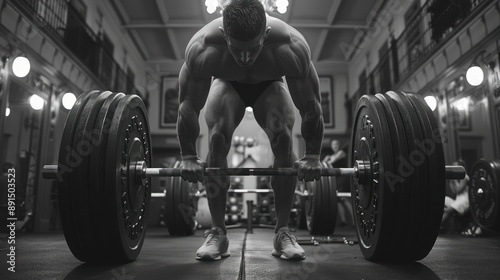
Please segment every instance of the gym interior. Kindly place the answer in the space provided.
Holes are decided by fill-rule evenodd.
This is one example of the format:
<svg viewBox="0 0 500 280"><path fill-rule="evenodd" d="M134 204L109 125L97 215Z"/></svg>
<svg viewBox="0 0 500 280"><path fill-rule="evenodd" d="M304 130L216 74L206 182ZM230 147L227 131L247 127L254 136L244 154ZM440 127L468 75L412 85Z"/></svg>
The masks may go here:
<svg viewBox="0 0 500 280"><path fill-rule="evenodd" d="M269 174L231 176L225 217L232 256L213 262L197 261L194 255L211 223L205 186L201 183L189 183L176 176L158 176L178 167L181 159L176 126L179 106L179 72L185 60L184 50L192 36L204 25L221 16L220 8L227 1L181 0L104 1L90 0L0 0L0 162L3 166L0 184L0 279L496 279L500 273L500 19L500 2L495 0L270 0L262 1L268 15L279 18L299 31L309 43L312 61L318 73L324 133L320 157L325 169L346 168L344 176L328 177L312 182L298 182L288 225L305 251L305 260L289 261L271 256L276 215ZM229 168L250 171L272 167L273 157L267 134L259 127L249 106L234 133L227 160ZM139 103L140 120L132 118L127 128L118 122L99 129L86 127L88 134L77 131L85 121L81 114L96 115L104 110L85 107L90 92L95 96L111 96L111 92ZM204 108L200 114L200 131L196 146L200 158L206 158L209 148ZM305 153L305 143L301 135L301 117L297 109L293 129L293 152L300 157ZM130 151L102 144L108 140L129 141L128 133L138 135ZM458 201L464 194L468 201L466 209L446 211L446 201ZM110 198L108 193L91 190L95 182L120 191ZM107 246L100 238L114 231L113 241L122 240L120 247ZM141 164L130 165L128 153L146 154ZM106 212L106 207L124 208L133 207L114 216ZM345 160L341 166L331 161L340 149ZM116 175L116 186L98 181ZM120 190L124 184L135 189L137 196ZM64 175L74 179L70 192L67 188ZM467 175L461 195L455 190ZM409 190L400 192L391 182ZM128 169L118 167L125 161ZM91 204L105 205L94 209Z"/></svg>

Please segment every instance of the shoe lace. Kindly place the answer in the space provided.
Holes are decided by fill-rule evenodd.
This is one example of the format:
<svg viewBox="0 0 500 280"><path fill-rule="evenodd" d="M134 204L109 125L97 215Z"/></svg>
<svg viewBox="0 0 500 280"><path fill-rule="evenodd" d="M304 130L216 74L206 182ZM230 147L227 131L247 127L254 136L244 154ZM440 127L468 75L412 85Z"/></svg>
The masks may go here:
<svg viewBox="0 0 500 280"><path fill-rule="evenodd" d="M206 245L217 245L217 244L219 241L219 239L214 237L217 235L217 236L220 235L218 230L214 229L209 229L204 232L203 237L206 238L210 236L208 235L213 235L211 236L210 237L208 241L207 239Z"/></svg>
<svg viewBox="0 0 500 280"><path fill-rule="evenodd" d="M279 243L281 243L283 247L288 244L295 245L296 241L295 236L294 236L288 232L285 231L278 235L278 239Z"/></svg>

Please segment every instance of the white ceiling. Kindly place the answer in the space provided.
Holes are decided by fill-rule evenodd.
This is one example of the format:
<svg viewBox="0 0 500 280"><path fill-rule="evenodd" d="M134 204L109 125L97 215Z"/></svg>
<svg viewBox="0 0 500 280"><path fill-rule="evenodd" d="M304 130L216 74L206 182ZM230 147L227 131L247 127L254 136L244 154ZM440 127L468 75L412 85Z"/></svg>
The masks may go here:
<svg viewBox="0 0 500 280"><path fill-rule="evenodd" d="M131 36L139 49L144 59L149 65L172 64L180 65L184 59L184 50L192 35L205 24L218 17L221 13L208 14L203 0L112 0L113 6L121 17L123 26ZM376 12L386 0L289 0L288 12L282 15L278 13L270 13L270 15L280 18L294 27L302 33L311 47L313 62L328 62L341 63L346 61L346 57L341 49L341 45L350 44L355 37L356 33L365 28Z"/></svg>

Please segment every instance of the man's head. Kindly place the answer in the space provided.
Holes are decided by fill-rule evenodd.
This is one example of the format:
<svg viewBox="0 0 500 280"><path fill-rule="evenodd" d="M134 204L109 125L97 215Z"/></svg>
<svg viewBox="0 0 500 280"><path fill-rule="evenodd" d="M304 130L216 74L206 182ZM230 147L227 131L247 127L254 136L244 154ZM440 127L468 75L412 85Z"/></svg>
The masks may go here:
<svg viewBox="0 0 500 280"><path fill-rule="evenodd" d="M227 43L230 52L238 64L243 67L250 66L254 63L261 51L265 40L271 29L270 27L266 27L266 14L263 5L257 0L232 0L223 10L223 27L220 29Z"/></svg>

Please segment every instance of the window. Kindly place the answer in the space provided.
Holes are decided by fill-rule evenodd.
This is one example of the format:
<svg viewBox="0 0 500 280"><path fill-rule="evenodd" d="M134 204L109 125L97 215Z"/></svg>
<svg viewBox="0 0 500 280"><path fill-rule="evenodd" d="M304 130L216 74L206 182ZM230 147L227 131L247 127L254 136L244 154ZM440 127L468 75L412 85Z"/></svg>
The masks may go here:
<svg viewBox="0 0 500 280"><path fill-rule="evenodd" d="M408 69L419 59L422 54L423 50L423 45L422 38L423 34L422 27L422 23L419 16L420 5L418 0L416 0L410 7L407 11L404 16L406 29L408 30L406 34L406 41L408 60Z"/></svg>

